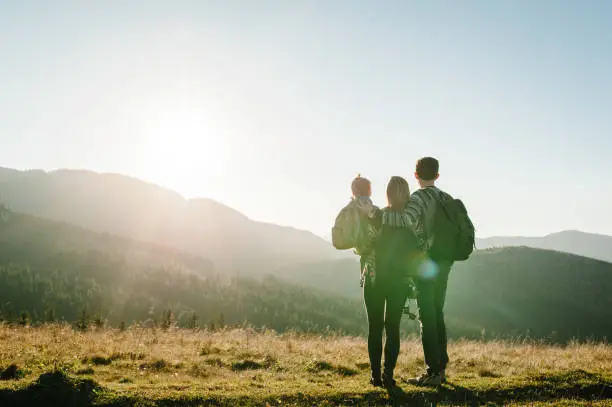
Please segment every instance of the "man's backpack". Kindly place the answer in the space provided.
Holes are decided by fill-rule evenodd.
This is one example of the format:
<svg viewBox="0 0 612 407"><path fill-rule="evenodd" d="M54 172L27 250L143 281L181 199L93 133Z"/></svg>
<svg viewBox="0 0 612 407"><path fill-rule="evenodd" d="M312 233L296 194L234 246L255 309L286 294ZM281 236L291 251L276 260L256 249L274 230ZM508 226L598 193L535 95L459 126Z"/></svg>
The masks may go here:
<svg viewBox="0 0 612 407"><path fill-rule="evenodd" d="M364 227L364 220L362 220L356 201L352 201L343 208L337 216L332 231L332 243L335 248L339 250L356 249L363 240L365 232Z"/></svg>
<svg viewBox="0 0 612 407"><path fill-rule="evenodd" d="M436 199L437 201L433 218L432 228L433 244L429 251L430 257L435 260L463 261L468 259L475 247L475 229L472 222L469 217L465 206L461 200L440 194Z"/></svg>

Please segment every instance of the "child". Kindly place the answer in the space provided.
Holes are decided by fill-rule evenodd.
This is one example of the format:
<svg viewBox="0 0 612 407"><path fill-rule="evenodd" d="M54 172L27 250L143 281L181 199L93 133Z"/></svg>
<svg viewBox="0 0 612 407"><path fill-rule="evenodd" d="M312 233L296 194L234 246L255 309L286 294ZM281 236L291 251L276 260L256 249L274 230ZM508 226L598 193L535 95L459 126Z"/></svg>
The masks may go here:
<svg viewBox="0 0 612 407"><path fill-rule="evenodd" d="M373 274L374 270L374 252L373 247L375 243L375 237L377 228L374 224L379 223L379 220L371 219L363 214L360 207L373 207L371 199L371 184L369 180L358 175L351 183L352 198L350 202L339 212L332 228L332 243L335 248L339 250L345 250L352 249L356 254L360 256L361 272L361 284L362 287L366 274Z"/></svg>
<svg viewBox="0 0 612 407"><path fill-rule="evenodd" d="M355 249L355 253L360 256L361 275L360 284L363 288L366 278L373 282L375 279L375 252L374 248L379 228L379 220L371 219L365 217L361 217L359 227L362 229L360 234L361 236L359 243ZM371 194L371 183L368 179L358 175L352 182L351 187L353 198L353 203L358 206L363 205L372 205Z"/></svg>

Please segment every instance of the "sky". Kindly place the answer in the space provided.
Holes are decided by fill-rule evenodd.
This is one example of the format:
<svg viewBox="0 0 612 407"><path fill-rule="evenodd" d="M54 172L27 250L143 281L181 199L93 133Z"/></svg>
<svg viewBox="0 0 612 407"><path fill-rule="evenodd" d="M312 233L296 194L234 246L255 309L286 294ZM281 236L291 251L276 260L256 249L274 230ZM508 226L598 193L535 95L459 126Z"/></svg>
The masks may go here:
<svg viewBox="0 0 612 407"><path fill-rule="evenodd" d="M358 172L372 180L375 202L384 206L386 182L392 175L406 176L412 189L418 188L413 175L416 159L429 154L440 159L440 187L464 201L481 237L496 235L542 235L570 228L612 235L612 159L612 1L580 1L375 1L341 0L326 1L142 0L68 1L0 0L0 166L21 169L73 168L126 174L170 188L189 198L202 197L215 199L257 220L292 226L327 237L338 210L350 200L350 182Z"/></svg>

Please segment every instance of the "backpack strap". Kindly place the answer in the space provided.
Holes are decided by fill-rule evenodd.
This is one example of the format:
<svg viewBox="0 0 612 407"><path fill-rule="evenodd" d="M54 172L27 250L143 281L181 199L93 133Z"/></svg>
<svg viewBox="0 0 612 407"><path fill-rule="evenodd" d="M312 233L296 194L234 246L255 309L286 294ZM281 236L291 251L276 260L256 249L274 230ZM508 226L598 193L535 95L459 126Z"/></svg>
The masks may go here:
<svg viewBox="0 0 612 407"><path fill-rule="evenodd" d="M434 204L426 206L424 217L424 225L428 248L432 247L435 237L433 234L434 220L439 208L445 209L444 208L441 202L453 199L451 195L434 186L425 188L421 190L431 198Z"/></svg>
<svg viewBox="0 0 612 407"><path fill-rule="evenodd" d="M436 214L437 209L440 205L441 196L441 192L438 188L434 187L430 187L423 189L423 193L430 197L433 203L425 207L424 219L424 223L426 239L428 243L428 247L431 247L433 240L433 231L434 221Z"/></svg>

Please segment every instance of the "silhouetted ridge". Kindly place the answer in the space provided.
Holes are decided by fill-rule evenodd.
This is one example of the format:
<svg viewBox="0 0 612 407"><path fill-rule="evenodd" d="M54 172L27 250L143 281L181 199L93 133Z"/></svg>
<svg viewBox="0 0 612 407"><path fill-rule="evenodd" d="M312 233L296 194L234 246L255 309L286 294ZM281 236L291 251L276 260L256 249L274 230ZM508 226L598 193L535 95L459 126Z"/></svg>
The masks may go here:
<svg viewBox="0 0 612 407"><path fill-rule="evenodd" d="M468 261L455 264L450 276L445 313L449 322L451 336L478 336L481 332L492 337L530 336L538 338L551 338L555 340L567 340L573 337L602 339L612 337L612 298L609 294L612 290L612 264L599 260L567 253L522 247L507 247L477 251ZM359 266L357 261L346 261L306 263L280 269L275 275L305 285L323 288L329 292L360 299L363 295L358 283Z"/></svg>
<svg viewBox="0 0 612 407"><path fill-rule="evenodd" d="M560 251L597 259L612 262L612 236L600 234L587 233L574 230L568 230L547 235L543 237L493 237L481 239L477 239L477 247L481 249L496 247L514 247L523 246L543 249Z"/></svg>
<svg viewBox="0 0 612 407"><path fill-rule="evenodd" d="M235 273L227 275L216 273L210 260L168 247L97 233L65 223L55 222L17 213L9 212L0 225L0 320L25 323L64 319L71 322L80 321L85 314L92 323L94 319L108 320L117 327L122 322L149 321L156 324L171 323L187 326L196 322L202 325L249 324L268 327L281 331L288 329L322 332L330 327L352 334L364 333L363 311L359 301L346 299L287 283L270 276L261 281Z"/></svg>
<svg viewBox="0 0 612 407"><path fill-rule="evenodd" d="M292 228L254 221L237 211L210 199L199 199L185 200L180 194L165 188L133 178L117 174L100 174L92 171L78 170L59 170L46 173L42 171L17 171L5 169L0 177L0 197L11 209L45 218L67 222L93 230L171 246L210 258L220 269L258 274L279 266L303 261L338 258L347 255L333 249L330 243L310 233Z"/></svg>

